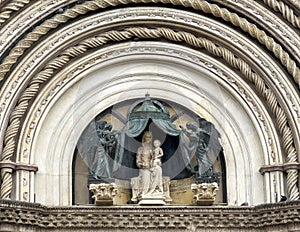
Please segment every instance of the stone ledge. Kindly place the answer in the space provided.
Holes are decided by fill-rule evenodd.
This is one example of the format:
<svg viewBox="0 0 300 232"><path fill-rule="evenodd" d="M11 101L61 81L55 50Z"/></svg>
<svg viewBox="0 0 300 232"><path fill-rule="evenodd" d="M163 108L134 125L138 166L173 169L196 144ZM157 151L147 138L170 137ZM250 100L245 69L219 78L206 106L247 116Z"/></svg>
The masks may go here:
<svg viewBox="0 0 300 232"><path fill-rule="evenodd" d="M300 201L295 201L291 202L244 207L213 206L209 207L172 205L162 206L142 206L132 205L110 206L95 206L91 205L63 207L49 207L38 204L4 200L0 200L0 224L4 223L10 226L21 228L30 226L36 229L31 231L41 231L58 228L64 229L79 228L83 231L87 228L100 229L114 229L118 230L137 229L171 229L182 230L190 228L223 228L222 231L227 231L226 228L233 228L247 231L248 229L252 229L256 231L267 231L268 227L284 226L288 227L292 225L300 230Z"/></svg>
<svg viewBox="0 0 300 232"><path fill-rule="evenodd" d="M279 164L265 165L260 168L259 171L262 175L263 174L267 172L270 172L281 171L281 172L293 169L298 170L300 170L300 164L297 162L291 162L289 163Z"/></svg>
<svg viewBox="0 0 300 232"><path fill-rule="evenodd" d="M38 166L34 164L20 163L16 163L9 160L5 160L0 162L0 169L9 168L7 169L15 170L19 170L30 171L37 172L38 170Z"/></svg>

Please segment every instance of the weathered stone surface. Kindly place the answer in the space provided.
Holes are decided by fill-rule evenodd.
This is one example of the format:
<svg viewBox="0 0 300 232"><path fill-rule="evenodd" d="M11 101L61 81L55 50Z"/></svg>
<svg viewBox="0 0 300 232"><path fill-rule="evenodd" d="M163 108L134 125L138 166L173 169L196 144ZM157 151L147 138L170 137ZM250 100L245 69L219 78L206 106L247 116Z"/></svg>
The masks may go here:
<svg viewBox="0 0 300 232"><path fill-rule="evenodd" d="M159 197L159 200L163 200L166 203L170 203L172 202L172 198L170 196L170 177L164 176L163 177L163 192L162 197ZM130 199L134 202L138 202L138 194L140 190L139 189L139 177L133 177L135 178L131 178L132 194L132 198ZM152 198L155 199L155 198L156 197ZM155 202L154 204L156 204Z"/></svg>
<svg viewBox="0 0 300 232"><path fill-rule="evenodd" d="M165 197L163 193L155 193L157 194L144 195L140 196L139 199L139 205L163 205L167 204L165 202Z"/></svg>
<svg viewBox="0 0 300 232"><path fill-rule="evenodd" d="M222 231L226 232L237 231L300 231L300 201L244 207L226 207L216 206L212 207L186 206L139 206L135 205L113 206L102 206L98 207L92 206L48 207L38 204L0 200L0 231L61 231L87 231L106 231L109 229L115 231L146 231L206 231Z"/></svg>
<svg viewBox="0 0 300 232"><path fill-rule="evenodd" d="M95 204L98 205L113 205L113 200L116 195L118 191L117 187L115 183L102 183L98 184L90 184L90 186L89 188L93 193L94 194L92 198L95 199Z"/></svg>
<svg viewBox="0 0 300 232"><path fill-rule="evenodd" d="M214 203L217 191L218 191L218 184L216 183L202 183L200 184L192 184L191 187L194 193L194 198L196 202L197 205L211 205Z"/></svg>

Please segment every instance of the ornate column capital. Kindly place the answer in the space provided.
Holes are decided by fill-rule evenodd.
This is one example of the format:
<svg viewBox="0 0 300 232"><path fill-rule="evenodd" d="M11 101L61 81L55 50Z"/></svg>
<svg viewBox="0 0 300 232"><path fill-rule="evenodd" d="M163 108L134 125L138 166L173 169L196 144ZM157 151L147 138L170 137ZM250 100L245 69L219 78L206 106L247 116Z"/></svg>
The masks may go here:
<svg viewBox="0 0 300 232"><path fill-rule="evenodd" d="M192 183L191 188L194 193L194 198L196 202L197 205L212 205L215 200L216 194L219 188L218 189L218 184L214 182L215 183L209 183L193 184Z"/></svg>
<svg viewBox="0 0 300 232"><path fill-rule="evenodd" d="M99 184L90 184L89 189L90 190L91 190L94 195L93 194L92 198L95 199L95 204L98 205L112 205L113 203L113 199L116 195L119 192L115 183L101 183Z"/></svg>
<svg viewBox="0 0 300 232"><path fill-rule="evenodd" d="M37 172L38 170L38 166L35 164L17 163L14 162L10 160L4 160L0 161L0 169L4 169L11 170L11 172L15 170L19 170L30 171Z"/></svg>

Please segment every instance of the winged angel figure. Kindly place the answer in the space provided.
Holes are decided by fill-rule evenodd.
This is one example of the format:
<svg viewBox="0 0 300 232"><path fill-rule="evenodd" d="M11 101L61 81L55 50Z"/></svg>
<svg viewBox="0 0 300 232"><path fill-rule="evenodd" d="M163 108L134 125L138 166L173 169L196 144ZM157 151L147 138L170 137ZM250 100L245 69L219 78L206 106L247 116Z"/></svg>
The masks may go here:
<svg viewBox="0 0 300 232"><path fill-rule="evenodd" d="M105 121L97 121L91 124L83 134L81 137L81 141L82 147L79 148L79 152L81 153L83 159L89 168L90 175L95 179L100 179L111 178L111 169L114 151L113 151L115 146L116 140L118 134L116 131L112 131L112 125ZM91 136L96 132L97 136Z"/></svg>
<svg viewBox="0 0 300 232"><path fill-rule="evenodd" d="M181 127L182 131L189 139L189 144L187 148L191 154L195 153L198 165L197 175L199 179L204 176L209 176L213 175L213 167L212 156L215 160L222 149L222 147L219 141L220 135L213 124L207 121L202 118L198 118L199 123L190 122L186 123L186 129Z"/></svg>

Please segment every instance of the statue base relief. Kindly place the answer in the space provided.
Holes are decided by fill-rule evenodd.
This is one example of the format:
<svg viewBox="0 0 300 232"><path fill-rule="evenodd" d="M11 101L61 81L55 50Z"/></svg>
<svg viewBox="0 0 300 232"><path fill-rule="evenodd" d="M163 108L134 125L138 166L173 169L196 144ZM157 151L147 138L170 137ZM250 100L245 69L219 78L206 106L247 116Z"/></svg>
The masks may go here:
<svg viewBox="0 0 300 232"><path fill-rule="evenodd" d="M164 205L166 204L165 199L165 197L163 193L151 193L153 194L140 195L142 196L138 197L139 203L137 204L142 205Z"/></svg>

